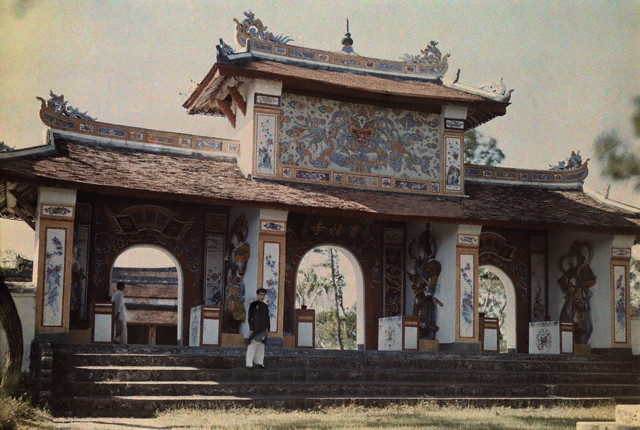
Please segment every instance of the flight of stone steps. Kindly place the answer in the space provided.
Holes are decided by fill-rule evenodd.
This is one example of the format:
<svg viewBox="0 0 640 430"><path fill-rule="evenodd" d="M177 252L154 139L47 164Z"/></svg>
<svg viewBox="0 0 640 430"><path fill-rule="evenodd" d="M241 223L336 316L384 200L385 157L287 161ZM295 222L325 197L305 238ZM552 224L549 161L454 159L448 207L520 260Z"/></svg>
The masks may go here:
<svg viewBox="0 0 640 430"><path fill-rule="evenodd" d="M50 381L44 383L43 392L49 392L48 401L55 416L96 416L151 417L156 411L179 407L200 408L216 408L241 406L295 409L344 404L380 406L392 403L415 404L426 400L441 404L473 405L480 407L497 405L514 407L564 405L589 406L600 404L640 403L640 357L629 354L545 355L380 351L340 351L267 348L266 369L245 369L243 348L94 345L50 345L50 353L43 354L52 368Z"/></svg>

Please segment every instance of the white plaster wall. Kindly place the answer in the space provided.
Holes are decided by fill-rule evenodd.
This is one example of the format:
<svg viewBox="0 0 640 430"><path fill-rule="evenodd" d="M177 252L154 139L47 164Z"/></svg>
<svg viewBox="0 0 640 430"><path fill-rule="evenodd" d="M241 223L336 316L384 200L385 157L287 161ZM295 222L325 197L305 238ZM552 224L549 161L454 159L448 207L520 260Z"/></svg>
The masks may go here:
<svg viewBox="0 0 640 430"><path fill-rule="evenodd" d="M253 163L254 141L254 105L255 93L265 94L277 96L280 96L282 92L282 83L280 82L256 79L246 83L241 89L241 93L245 99L247 105L246 116L238 108L236 111L236 134L235 138L239 140L241 148L238 164L245 176L253 172L254 168Z"/></svg>
<svg viewBox="0 0 640 430"><path fill-rule="evenodd" d="M455 343L456 288L456 241L458 230L458 225L442 224L431 224L430 233L437 246L436 260L441 263L442 269L436 290L435 297L443 303L443 307L437 306L436 317L439 330L435 337L441 343ZM424 222L407 223L407 235L406 242L407 246L425 230L426 226ZM405 314L411 315L413 311L414 292L411 287L411 281L406 276L405 292ZM413 267L413 261L406 251L405 256L405 272Z"/></svg>
<svg viewBox="0 0 640 430"><path fill-rule="evenodd" d="M258 266L258 248L259 232L260 210L256 208L233 207L230 211L229 218L229 227L231 228L238 217L244 214L248 223L248 233L247 242L250 246L250 256L247 265L245 274L243 279L245 287L245 308L248 315L249 304L256 299ZM240 326L240 332L247 338L249 334L249 327L246 319Z"/></svg>
<svg viewBox="0 0 640 430"><path fill-rule="evenodd" d="M560 257L568 252L571 244L575 241L586 241L592 246L593 258L590 265L596 277L596 283L591 289L592 294L591 302L591 315L593 330L589 342L592 348L608 348L612 347L611 332L611 297L610 274L610 260L613 237L609 235L602 235L567 232L555 232L548 236L548 261L549 275L548 282L549 314L552 320L559 320L560 313L564 302L564 298L558 284L558 279L563 275L558 266Z"/></svg>
<svg viewBox="0 0 640 430"><path fill-rule="evenodd" d="M8 282L9 289L14 302L16 306L21 323L23 340L23 348L22 371L28 371L29 367L30 353L30 347L35 335L34 322L35 324L35 287L31 286L27 287L17 287ZM3 358L7 347L6 340L3 336L0 342L0 352Z"/></svg>

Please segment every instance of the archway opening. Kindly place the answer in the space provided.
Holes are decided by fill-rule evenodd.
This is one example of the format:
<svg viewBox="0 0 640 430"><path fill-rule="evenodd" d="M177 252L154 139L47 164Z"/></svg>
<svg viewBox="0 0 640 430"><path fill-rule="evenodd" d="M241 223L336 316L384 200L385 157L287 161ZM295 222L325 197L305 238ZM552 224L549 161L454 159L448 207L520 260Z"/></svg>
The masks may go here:
<svg viewBox="0 0 640 430"><path fill-rule="evenodd" d="M316 349L335 349L352 350L364 347L365 334L364 329L364 314L363 275L359 264L351 252L339 246L324 245L313 248L301 259L296 276L296 294L295 307L300 308L305 307L315 310L316 320L315 339Z"/></svg>
<svg viewBox="0 0 640 430"><path fill-rule="evenodd" d="M501 270L494 266L481 266L479 269L479 290L478 294L479 302L479 312L485 313L485 316L498 318L500 330L499 348L501 353L505 353L511 350L516 350L516 314L515 291L513 284L508 276Z"/></svg>
<svg viewBox="0 0 640 430"><path fill-rule="evenodd" d="M110 287L110 296L116 291L116 283L122 280L125 284L125 300L127 312L128 344L182 345L183 283L183 276L181 268L176 258L164 248L150 245L136 245L125 250L116 258L111 270Z"/></svg>

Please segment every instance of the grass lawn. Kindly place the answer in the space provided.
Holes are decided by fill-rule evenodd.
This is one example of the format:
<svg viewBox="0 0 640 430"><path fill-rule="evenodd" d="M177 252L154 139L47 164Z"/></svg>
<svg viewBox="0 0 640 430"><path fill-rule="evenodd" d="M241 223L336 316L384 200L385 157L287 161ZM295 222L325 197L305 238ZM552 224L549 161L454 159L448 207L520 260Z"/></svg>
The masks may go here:
<svg viewBox="0 0 640 430"><path fill-rule="evenodd" d="M369 408L353 406L323 408L301 411L282 411L274 409L260 409L242 408L226 410L178 410L159 412L154 419L72 418L42 419L38 428L75 430L156 429L340 429L475 429L491 430L514 429L522 430L535 429L568 429L575 430L577 421L615 421L615 406L602 406L586 408L566 407L513 409L504 407L484 408L462 407L442 407L428 403L415 406L392 406L381 408ZM0 424L0 429L35 428L32 420L26 427L4 427Z"/></svg>

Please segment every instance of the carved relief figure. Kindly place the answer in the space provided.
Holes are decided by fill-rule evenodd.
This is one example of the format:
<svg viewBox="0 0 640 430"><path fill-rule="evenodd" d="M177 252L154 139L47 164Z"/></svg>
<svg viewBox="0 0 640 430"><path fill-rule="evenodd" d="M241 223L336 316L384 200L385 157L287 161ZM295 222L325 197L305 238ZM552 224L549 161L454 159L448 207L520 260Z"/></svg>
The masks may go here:
<svg viewBox="0 0 640 430"><path fill-rule="evenodd" d="M224 318L225 328L236 334L240 323L245 321L246 315L246 311L244 305L245 291L245 287L243 279L246 269L247 262L250 256L250 246L246 241L248 234L248 223L244 215L240 215L235 221L230 233L228 284L227 283Z"/></svg>
<svg viewBox="0 0 640 430"><path fill-rule="evenodd" d="M436 333L439 329L436 323L436 304L442 306L442 303L435 297L439 276L441 272L441 264L435 258L437 251L437 247L435 241L430 235L430 225L426 223L426 230L416 239L411 242L408 250L410 257L414 260L414 264L412 268L408 270L409 278L413 283L412 288L415 294L413 308L413 315L420 316L420 338L432 340L436 338Z"/></svg>
<svg viewBox="0 0 640 430"><path fill-rule="evenodd" d="M570 322L574 324L574 341L579 344L587 344L593 329L590 311L590 300L592 293L590 289L596 282L596 277L589 265L592 258L592 251L589 243L576 241L571 246L568 253L562 256L559 261L559 269L564 273L558 280L558 284L564 295L564 303L559 318L563 322Z"/></svg>

